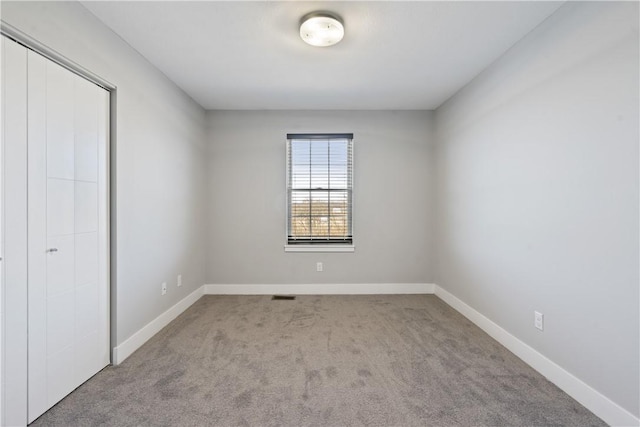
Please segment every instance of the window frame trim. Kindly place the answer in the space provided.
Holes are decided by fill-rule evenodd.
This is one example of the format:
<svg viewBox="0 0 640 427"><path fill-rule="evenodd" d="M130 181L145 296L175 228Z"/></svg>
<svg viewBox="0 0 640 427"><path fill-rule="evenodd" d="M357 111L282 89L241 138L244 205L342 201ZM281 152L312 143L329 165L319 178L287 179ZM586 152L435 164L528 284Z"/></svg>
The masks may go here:
<svg viewBox="0 0 640 427"><path fill-rule="evenodd" d="M318 244L310 245L296 244L292 245L286 244L284 247L285 252L312 252L321 253L344 252L354 252L356 247L352 244Z"/></svg>
<svg viewBox="0 0 640 427"><path fill-rule="evenodd" d="M353 133L292 133L288 133L286 140L297 139L312 139L310 140L317 139L349 139L353 142Z"/></svg>
<svg viewBox="0 0 640 427"><path fill-rule="evenodd" d="M284 248L285 252L355 252L355 228L354 224L355 200L354 196L355 180L354 166L355 162L355 146L353 133L316 133L287 133L286 136L284 153L285 157L285 203L286 207L285 214L285 224L284 235L285 243ZM288 232L289 230L289 198L288 194L289 184L289 161L288 157L289 153L289 141L292 139L333 139L349 139L351 146L351 186L350 190L351 194L351 237L350 242L346 243L335 242L329 243L325 242L312 244L310 243L298 243L290 244Z"/></svg>

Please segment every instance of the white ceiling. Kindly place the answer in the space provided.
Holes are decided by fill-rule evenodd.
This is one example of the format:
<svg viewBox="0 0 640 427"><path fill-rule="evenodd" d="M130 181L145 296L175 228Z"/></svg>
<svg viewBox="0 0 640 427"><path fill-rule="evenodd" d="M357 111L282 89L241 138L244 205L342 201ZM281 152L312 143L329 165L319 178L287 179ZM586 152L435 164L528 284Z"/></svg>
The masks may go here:
<svg viewBox="0 0 640 427"><path fill-rule="evenodd" d="M448 99L559 7L563 2L529 1L495 2L396 1L254 1L174 1L84 1L84 5L206 109L434 109ZM298 37L299 20L302 15L315 10L328 10L339 14L345 22L345 39L333 47L321 48L308 46Z"/></svg>

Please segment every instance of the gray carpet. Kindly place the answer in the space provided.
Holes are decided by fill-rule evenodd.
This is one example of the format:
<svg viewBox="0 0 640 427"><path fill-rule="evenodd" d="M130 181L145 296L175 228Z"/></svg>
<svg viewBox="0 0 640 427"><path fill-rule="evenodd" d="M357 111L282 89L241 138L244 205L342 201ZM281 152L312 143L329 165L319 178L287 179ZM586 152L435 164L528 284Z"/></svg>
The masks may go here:
<svg viewBox="0 0 640 427"><path fill-rule="evenodd" d="M102 425L125 426L449 426L586 426L605 425L602 421L548 381L435 296L426 295L380 296L298 296L295 301L273 301L267 296L205 296L119 366L106 368L34 422L34 426L81 426Z"/></svg>

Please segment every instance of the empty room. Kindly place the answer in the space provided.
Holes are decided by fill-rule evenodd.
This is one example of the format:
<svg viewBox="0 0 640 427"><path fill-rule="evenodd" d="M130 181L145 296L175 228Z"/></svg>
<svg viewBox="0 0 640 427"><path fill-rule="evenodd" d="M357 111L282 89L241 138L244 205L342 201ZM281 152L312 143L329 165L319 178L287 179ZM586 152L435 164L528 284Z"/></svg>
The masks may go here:
<svg viewBox="0 0 640 427"><path fill-rule="evenodd" d="M640 426L640 2L624 1L0 1L1 32L0 267L0 426Z"/></svg>

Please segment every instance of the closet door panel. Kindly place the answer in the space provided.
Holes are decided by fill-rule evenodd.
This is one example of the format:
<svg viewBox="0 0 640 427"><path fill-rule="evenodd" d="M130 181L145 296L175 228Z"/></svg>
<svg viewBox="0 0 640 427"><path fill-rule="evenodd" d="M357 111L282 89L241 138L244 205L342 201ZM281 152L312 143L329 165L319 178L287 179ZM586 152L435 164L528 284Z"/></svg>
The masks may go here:
<svg viewBox="0 0 640 427"><path fill-rule="evenodd" d="M75 247L73 234L64 236L52 237L48 239L48 251L55 249L57 252L46 252L46 296L50 298L74 288L75 260Z"/></svg>
<svg viewBox="0 0 640 427"><path fill-rule="evenodd" d="M80 286L90 284L98 285L98 270L99 266L98 255L98 232L86 233L75 235L75 285Z"/></svg>
<svg viewBox="0 0 640 427"><path fill-rule="evenodd" d="M46 65L47 77L46 107L47 149L47 173L49 178L75 179L75 155L74 108L74 75L58 65L48 61Z"/></svg>
<svg viewBox="0 0 640 427"><path fill-rule="evenodd" d="M75 295L75 304L77 308L75 315L75 334L80 338L87 336L96 332L99 326L99 314L95 309L98 303L98 289L96 283L91 283L78 288L77 289Z"/></svg>
<svg viewBox="0 0 640 427"><path fill-rule="evenodd" d="M91 83L83 79L76 79L75 86L76 105L82 105L86 107L76 111L75 118L75 146L74 150L75 164L75 179L81 181L94 182L98 182L98 170L97 166L98 160L98 92L100 89Z"/></svg>
<svg viewBox="0 0 640 427"><path fill-rule="evenodd" d="M39 312L29 311L30 348L39 349L39 354L29 353L29 423L109 363L109 330L108 297L109 293L107 244L108 222L108 206L107 167L100 162L106 162L108 112L108 99L106 91L34 53L29 53L35 71L28 82L40 91L33 96L34 117L29 117L35 132L29 140L30 183L29 196L36 208L30 217L30 226L39 234L33 236L29 268L38 281L29 297ZM30 165L40 165L36 171Z"/></svg>
<svg viewBox="0 0 640 427"><path fill-rule="evenodd" d="M74 367L74 358L75 356L73 347L68 347L47 358L47 381L46 392L48 400L47 406L44 410L48 409L54 404L64 398L69 392L75 388ZM34 419L41 415L39 414L34 416ZM30 415L30 419L32 416L30 407Z"/></svg>
<svg viewBox="0 0 640 427"><path fill-rule="evenodd" d="M52 242L47 240L47 165L46 140L47 136L46 115L46 96L47 90L46 67L46 58L29 51L28 66L29 96L28 100L29 132L28 160L29 168L28 191L29 209L29 284L28 288L29 308L29 329L28 392L29 413L43 413L47 408L47 327L47 290L48 274L58 276L53 266L48 266L48 248L61 246L61 242ZM58 292L68 291L68 279L59 278L59 283L65 283ZM30 417L28 423L34 420Z"/></svg>
<svg viewBox="0 0 640 427"><path fill-rule="evenodd" d="M72 288L71 290L51 296L47 300L47 353L48 357L52 357L59 353L73 346L74 342L74 328L75 324L74 313L75 301L74 296L75 292Z"/></svg>
<svg viewBox="0 0 640 427"><path fill-rule="evenodd" d="M2 366L3 408L2 417L5 425L24 425L27 408L27 278L28 274L27 257L27 165L26 161L27 147L27 49L2 35L1 63L2 123L3 175L3 232L4 248L2 266L4 277L2 289L3 333Z"/></svg>
<svg viewBox="0 0 640 427"><path fill-rule="evenodd" d="M98 331L95 331L88 335L78 338L76 347L77 359L78 361L75 367L74 380L76 383L81 384L92 376L104 366L97 362L99 359L98 341L99 337Z"/></svg>
<svg viewBox="0 0 640 427"><path fill-rule="evenodd" d="M98 190L97 183L76 181L75 184L75 232L79 233L96 232L98 227Z"/></svg>
<svg viewBox="0 0 640 427"><path fill-rule="evenodd" d="M49 177L47 181L47 236L69 235L74 233L74 209L75 211L74 194L75 190L74 185L74 181L54 178Z"/></svg>

